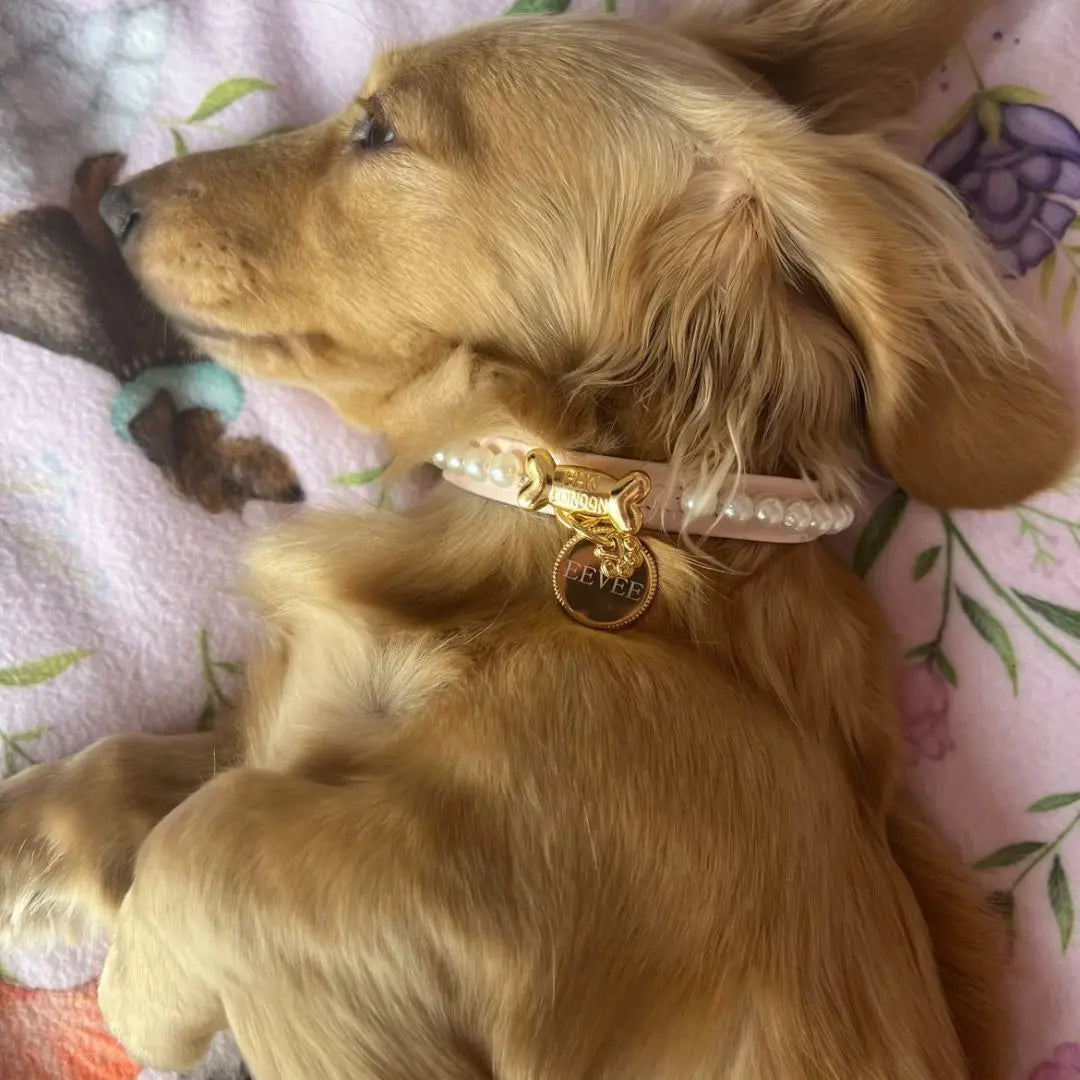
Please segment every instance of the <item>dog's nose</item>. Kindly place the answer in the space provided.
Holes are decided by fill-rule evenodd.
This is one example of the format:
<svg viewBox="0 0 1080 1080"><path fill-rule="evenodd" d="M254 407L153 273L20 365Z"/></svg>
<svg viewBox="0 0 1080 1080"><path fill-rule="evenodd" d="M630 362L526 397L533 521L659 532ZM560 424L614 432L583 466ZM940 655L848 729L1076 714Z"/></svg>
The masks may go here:
<svg viewBox="0 0 1080 1080"><path fill-rule="evenodd" d="M108 187L99 203L99 213L119 243L123 243L131 234L142 215L136 206L130 191L125 185Z"/></svg>

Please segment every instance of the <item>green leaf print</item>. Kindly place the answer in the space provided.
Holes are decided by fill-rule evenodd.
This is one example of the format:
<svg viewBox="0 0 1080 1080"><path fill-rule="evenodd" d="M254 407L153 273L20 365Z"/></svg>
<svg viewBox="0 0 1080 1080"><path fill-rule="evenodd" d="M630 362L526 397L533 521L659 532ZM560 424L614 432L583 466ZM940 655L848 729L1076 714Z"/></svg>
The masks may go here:
<svg viewBox="0 0 1080 1080"><path fill-rule="evenodd" d="M1014 696L1018 693L1018 672L1015 654L1010 637L1001 622L986 608L972 597L957 588L956 593L963 611L979 635L993 648L1000 658L1012 685Z"/></svg>
<svg viewBox="0 0 1080 1080"><path fill-rule="evenodd" d="M506 15L523 14L556 14L564 12L569 6L571 0L518 0L506 11Z"/></svg>
<svg viewBox="0 0 1080 1080"><path fill-rule="evenodd" d="M332 483L341 486L364 486L373 482L383 475L389 464L384 464L370 469L338 475L332 479Z"/></svg>
<svg viewBox="0 0 1080 1080"><path fill-rule="evenodd" d="M271 138L298 130L296 127L286 125L274 127L259 133L252 137L249 141L253 142Z"/></svg>
<svg viewBox="0 0 1080 1080"><path fill-rule="evenodd" d="M999 141L1001 136L1003 123L1003 115L1000 103L987 95L980 95L976 104L977 118L990 143L995 143Z"/></svg>
<svg viewBox="0 0 1080 1080"><path fill-rule="evenodd" d="M1047 96L1022 86L1005 84L993 88L989 93L997 101L1004 104L1019 104L1028 105L1043 104L1050 100Z"/></svg>
<svg viewBox="0 0 1080 1080"><path fill-rule="evenodd" d="M1040 273L1040 292L1044 300L1048 298L1052 287L1057 265L1057 252L1055 251L1043 262Z"/></svg>
<svg viewBox="0 0 1080 1080"><path fill-rule="evenodd" d="M952 133L964 122L975 107L975 101L973 98L967 100L954 111L947 120L934 131L934 137L939 140Z"/></svg>
<svg viewBox="0 0 1080 1080"><path fill-rule="evenodd" d="M917 557L914 566L913 577L915 581L919 581L932 571L942 550L941 544L924 549Z"/></svg>
<svg viewBox="0 0 1080 1080"><path fill-rule="evenodd" d="M918 659L931 657L936 653L938 646L936 642L927 642L914 647L908 650L905 654L905 658L910 659Z"/></svg>
<svg viewBox="0 0 1080 1080"><path fill-rule="evenodd" d="M211 652L208 630L204 628L199 631L197 642L200 666L206 690L206 694L203 707L197 721L197 729L202 732L213 729L220 714L232 708L234 703L217 678L216 669L236 677L242 676L245 670L244 664L234 661L213 659Z"/></svg>
<svg viewBox="0 0 1080 1080"><path fill-rule="evenodd" d="M944 653L938 648L932 655L932 659L935 666L939 672L946 681L955 688L958 684L957 676L955 669Z"/></svg>
<svg viewBox="0 0 1080 1080"><path fill-rule="evenodd" d="M1046 845L1040 841L1025 841L1007 845L974 863L975 869L982 870L1009 867L1017 864L1029 856L1042 850Z"/></svg>
<svg viewBox="0 0 1080 1080"><path fill-rule="evenodd" d="M1016 590L1015 595L1029 608L1059 630L1075 638L1080 638L1080 612Z"/></svg>
<svg viewBox="0 0 1080 1080"><path fill-rule="evenodd" d="M1058 926L1062 952L1067 951L1071 938L1074 922L1074 909L1069 880L1059 855L1055 855L1049 875L1047 884L1049 901Z"/></svg>
<svg viewBox="0 0 1080 1080"><path fill-rule="evenodd" d="M859 538L853 560L854 568L860 576L865 576L889 541L900 523L909 500L908 494L897 489L881 502L874 512Z"/></svg>
<svg viewBox="0 0 1080 1080"><path fill-rule="evenodd" d="M1028 813L1047 813L1073 804L1080 801L1080 792L1072 792L1046 796L1036 801L1027 808Z"/></svg>
<svg viewBox="0 0 1080 1080"><path fill-rule="evenodd" d="M945 654L939 642L931 641L915 647L907 651L904 658L911 659L925 659L931 662L937 669L944 679L954 687L958 685L956 672L954 667Z"/></svg>
<svg viewBox="0 0 1080 1080"><path fill-rule="evenodd" d="M34 742L46 732L47 728L41 727L11 735L0 731L0 744L3 754L2 770L0 777L5 778L12 776L22 768L29 765L37 764L37 760L28 752L25 744Z"/></svg>
<svg viewBox="0 0 1080 1080"><path fill-rule="evenodd" d="M28 687L50 681L56 678L71 666L92 655L89 651L74 651L50 656L16 667L0 668L0 687Z"/></svg>
<svg viewBox="0 0 1080 1080"><path fill-rule="evenodd" d="M199 123L217 114L243 98L255 92L276 90L274 84L258 78L248 77L235 77L223 81L210 90L196 109L184 123Z"/></svg>
<svg viewBox="0 0 1080 1080"><path fill-rule="evenodd" d="M173 142L173 147L175 156L183 156L189 153L189 148L182 133L175 127L171 127L170 130Z"/></svg>

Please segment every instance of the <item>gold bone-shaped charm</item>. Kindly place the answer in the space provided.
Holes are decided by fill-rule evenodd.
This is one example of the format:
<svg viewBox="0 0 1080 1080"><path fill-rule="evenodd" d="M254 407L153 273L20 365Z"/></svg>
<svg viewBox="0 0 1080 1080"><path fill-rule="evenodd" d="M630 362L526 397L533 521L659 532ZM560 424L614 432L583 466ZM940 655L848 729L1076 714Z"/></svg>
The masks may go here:
<svg viewBox="0 0 1080 1080"><path fill-rule="evenodd" d="M560 605L576 622L599 630L620 630L634 623L650 607L657 590L658 577L655 558L637 534L643 523L642 503L649 493L652 484L646 472L632 471L618 479L589 468L557 465L549 451L533 450L526 456L524 480L518 494L519 506L534 512L550 506L558 519L577 534L564 545L555 563L551 582Z"/></svg>
<svg viewBox="0 0 1080 1080"><path fill-rule="evenodd" d="M617 479L594 469L575 466L557 465L549 451L536 449L529 452L525 462L525 480L519 492L518 503L524 510L537 511L548 505L573 517L585 516L609 522L622 535L636 535L642 526L642 503L651 490L651 480L645 472L634 470Z"/></svg>

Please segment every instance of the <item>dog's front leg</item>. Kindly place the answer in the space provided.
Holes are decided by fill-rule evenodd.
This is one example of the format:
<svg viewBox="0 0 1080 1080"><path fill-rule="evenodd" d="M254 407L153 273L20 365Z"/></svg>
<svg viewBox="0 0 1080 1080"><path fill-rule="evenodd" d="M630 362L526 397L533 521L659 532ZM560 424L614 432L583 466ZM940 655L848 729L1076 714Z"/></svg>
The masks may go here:
<svg viewBox="0 0 1080 1080"><path fill-rule="evenodd" d="M216 1031L228 1024L253 1075L268 1080L438 1077L442 1080L475 1080L493 1075L489 1064L448 1015L445 988L447 962L431 940L431 883L454 880L437 869L447 853L431 845L389 779L372 776L360 785L328 785L291 775L240 767L214 779L160 823L143 845L99 987L99 1001L108 1026L134 1059L156 1068L183 1070L198 1064Z"/></svg>
<svg viewBox="0 0 1080 1080"><path fill-rule="evenodd" d="M215 732L170 736L137 734L108 737L66 760L36 766L0 783L0 938L25 940L30 936L77 931L90 924L110 925L131 882L138 848L157 822L225 765L228 753L225 737Z"/></svg>
<svg viewBox="0 0 1080 1080"><path fill-rule="evenodd" d="M119 912L114 939L99 983L99 1001L109 1029L136 1061L159 1069L186 1070L199 1064L214 1034L231 1023L246 1060L255 1068L239 1017L246 1011L243 1002L253 988L263 1019L274 1016L276 983L285 965L300 958L300 947L312 944L322 928L332 938L334 900L322 883L333 868L320 855L352 860L348 814L334 813L339 791L311 781L249 768L239 768L218 776L161 822L141 847L133 884ZM284 1041L296 1016L270 1023ZM265 1075L300 1075L264 1063ZM266 1033L254 1039L265 1051ZM326 828L342 828L331 841Z"/></svg>

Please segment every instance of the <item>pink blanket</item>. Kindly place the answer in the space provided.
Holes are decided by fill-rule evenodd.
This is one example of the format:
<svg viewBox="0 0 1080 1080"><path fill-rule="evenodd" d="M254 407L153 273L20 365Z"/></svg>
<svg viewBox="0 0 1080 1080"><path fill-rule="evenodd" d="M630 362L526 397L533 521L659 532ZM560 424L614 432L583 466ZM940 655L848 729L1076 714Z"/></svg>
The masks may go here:
<svg viewBox="0 0 1080 1080"><path fill-rule="evenodd" d="M120 162L95 156L119 150L133 168L315 119L348 100L377 48L499 13L507 0L124 0L20 0L0 6L0 216L0 310L0 371L6 388L0 455L0 775L76 750L109 731L182 729L208 720L232 696L251 627L232 591L239 544L297 503L363 505L397 498L380 487L380 441L344 429L324 404L301 393L235 378L160 332L107 252L86 235L85 213ZM899 680L914 784L1014 929L1012 964L1019 1025L1016 1074L1034 1080L1080 1080L1080 944L1073 942L1074 888L1080 868L1080 736L1072 706L1080 681L1080 484L1068 486L1006 513L938 515L884 489L850 554L880 594L910 655ZM919 124L929 162L964 194L1020 291L1042 318L1065 364L1072 366L1080 285L1080 130L1080 17L1069 0L1016 1L983 18L929 87ZM16 947L0 952L0 1080L149 1080L103 1032L92 994L102 942L46 953ZM245 1075L226 1039L196 1076L221 1079ZM559 0L520 0L524 8L563 7Z"/></svg>

